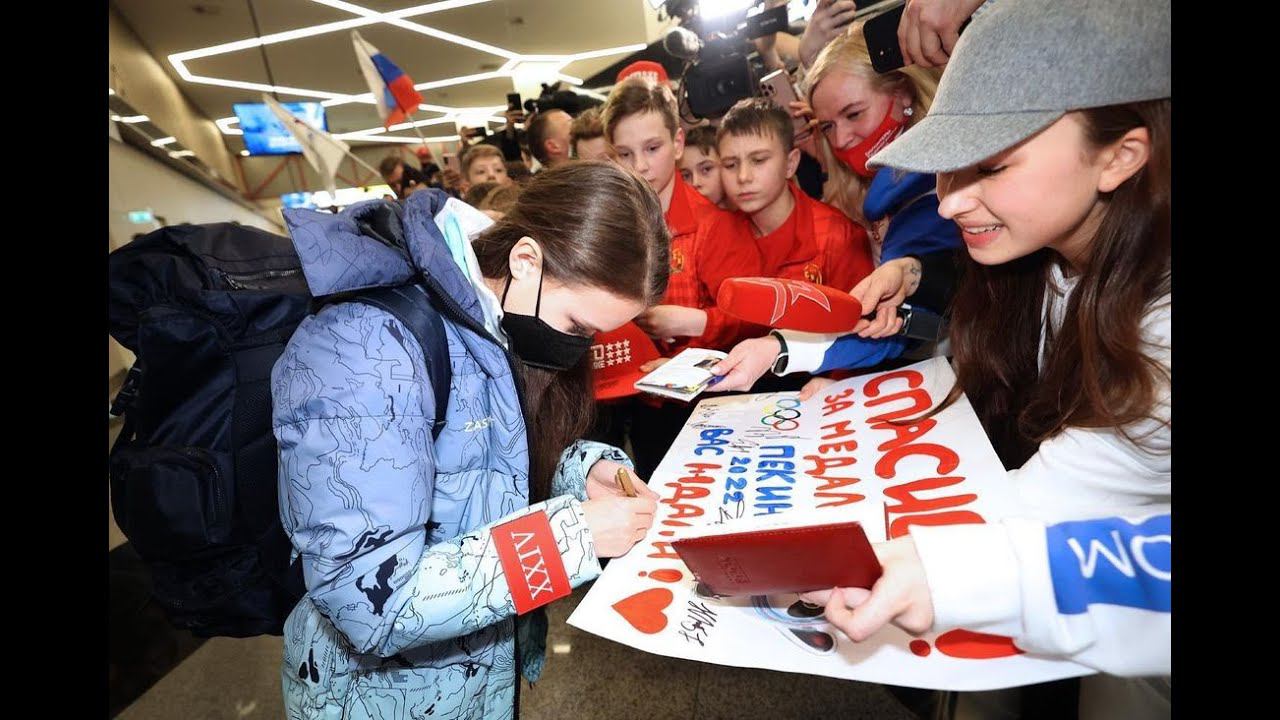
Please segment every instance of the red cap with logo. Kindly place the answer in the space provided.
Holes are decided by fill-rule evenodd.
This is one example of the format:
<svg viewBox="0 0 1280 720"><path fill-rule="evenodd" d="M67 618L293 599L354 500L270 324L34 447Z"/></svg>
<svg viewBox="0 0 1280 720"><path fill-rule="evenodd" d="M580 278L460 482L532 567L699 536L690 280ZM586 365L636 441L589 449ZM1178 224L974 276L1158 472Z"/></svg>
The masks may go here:
<svg viewBox="0 0 1280 720"><path fill-rule="evenodd" d="M641 60L633 63L621 70L616 78L616 82L620 83L629 76L635 74L642 74L647 75L658 82L664 85L669 85L669 77L664 67L659 63L653 61Z"/></svg>
<svg viewBox="0 0 1280 720"><path fill-rule="evenodd" d="M639 369L641 365L662 356L651 339L635 323L629 322L611 332L597 334L590 349L594 377L595 399L608 400L634 395L640 393L634 386L635 382L646 374Z"/></svg>

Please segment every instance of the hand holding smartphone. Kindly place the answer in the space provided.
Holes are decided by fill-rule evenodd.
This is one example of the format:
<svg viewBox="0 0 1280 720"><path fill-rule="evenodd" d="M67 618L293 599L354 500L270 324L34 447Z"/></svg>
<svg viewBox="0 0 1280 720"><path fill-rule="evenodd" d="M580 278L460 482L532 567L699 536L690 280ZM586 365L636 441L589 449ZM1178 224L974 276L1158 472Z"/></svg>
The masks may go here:
<svg viewBox="0 0 1280 720"><path fill-rule="evenodd" d="M509 93L506 95L507 103L507 108L504 114L507 119L509 125L525 122L525 113L522 107L522 101L519 93Z"/></svg>
<svg viewBox="0 0 1280 720"><path fill-rule="evenodd" d="M760 92L762 96L769 99L776 105L791 114L791 103L800 101L799 95L785 70L779 69L768 74L760 82ZM799 137L809 129L808 119L792 115L793 136Z"/></svg>
<svg viewBox="0 0 1280 720"><path fill-rule="evenodd" d="M892 0L897 5L888 10L876 14L865 21L862 30L873 68L881 74L902 68L906 63L902 44L899 40L899 32L906 7L905 0ZM948 43L954 44L954 37L958 37L971 21L965 14L967 8L961 8L957 5L959 15L952 15L952 23L966 17L954 30L954 36L946 29L935 27L936 23L927 25L916 15L911 19L912 25L907 31L913 45L906 50L912 55L913 63L927 68L945 64L944 56L949 54ZM879 12L881 5L890 5L894 3L882 3L867 8L866 13ZM929 60L928 54L933 54L940 62ZM865 16L861 10L859 16Z"/></svg>

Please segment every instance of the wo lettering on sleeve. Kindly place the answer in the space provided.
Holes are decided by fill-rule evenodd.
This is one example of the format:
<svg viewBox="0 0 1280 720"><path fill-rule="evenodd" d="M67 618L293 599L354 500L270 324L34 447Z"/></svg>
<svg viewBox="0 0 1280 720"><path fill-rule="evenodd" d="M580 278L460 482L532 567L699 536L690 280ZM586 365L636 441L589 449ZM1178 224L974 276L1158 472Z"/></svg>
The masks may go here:
<svg viewBox="0 0 1280 720"><path fill-rule="evenodd" d="M1161 514L1135 523L1122 518L1062 523L1046 529L1046 538L1052 580L1059 612L1066 615L1086 613L1092 604L1115 605L1168 613L1171 605L1171 515Z"/></svg>

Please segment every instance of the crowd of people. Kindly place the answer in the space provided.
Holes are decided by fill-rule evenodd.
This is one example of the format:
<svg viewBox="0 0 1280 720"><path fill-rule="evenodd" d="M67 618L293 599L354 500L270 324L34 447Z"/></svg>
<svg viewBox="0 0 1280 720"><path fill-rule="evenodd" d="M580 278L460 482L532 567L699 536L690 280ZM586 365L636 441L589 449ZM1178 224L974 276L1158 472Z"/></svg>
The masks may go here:
<svg viewBox="0 0 1280 720"><path fill-rule="evenodd" d="M391 154L380 167L403 215L402 258L331 268L350 210L314 225L302 258L310 279L333 276L338 290L420 273L448 291L460 310L445 320L455 386L447 408L435 407L421 352L388 314L365 304L334 304L305 320L272 373L275 422L280 449L282 515L305 567L308 592L285 626L284 686L290 718L323 718L359 703L399 719L428 704L447 717L511 717L519 674L535 680L542 668L543 604L523 601L500 557L511 525L546 534L542 558L557 567L566 591L598 576L603 559L625 553L653 522L656 495L646 484L691 412L691 405L645 395L595 401L588 349L594 338L635 323L661 354L645 371L691 346L726 351L711 392L795 390L810 398L843 373L897 367L937 353L951 358L958 380L946 404L967 396L1018 493L1019 513L992 524L911 528L910 535L875 546L885 573L872 589L833 588L806 595L854 642L891 623L915 633L959 627L1010 635L1024 651L1074 660L1104 673L1079 684L1080 717L1159 717L1169 715L1171 490L1170 319L1170 12L1168 0L910 0L899 33L905 67L877 73L850 0L822 0L801 35L780 34L756 41L764 62L792 71L801 98L783 108L763 96L743 99L716 120L691 123L680 113L676 83L652 62L627 69L600 106L509 113L507 128L463 147L456 171L440 167L424 145L413 162ZM738 320L716 305L726 279L748 275L803 280L850 292L868 313L849 333L828 335L771 329ZM1122 574L1071 574L1062 567L1112 541L1146 547L1149 561ZM949 319L948 334L933 341L904 338L899 307L906 302ZM994 717L1016 717L1019 696L976 694L967 699ZM632 470L639 497L630 497L614 478L620 467ZM310 657L325 663L322 678L298 675ZM374 575L385 591L374 608L364 589ZM800 181L802 162L820 168L821 184ZM902 692L923 713L937 702ZM437 416L448 422L434 443L428 430Z"/></svg>

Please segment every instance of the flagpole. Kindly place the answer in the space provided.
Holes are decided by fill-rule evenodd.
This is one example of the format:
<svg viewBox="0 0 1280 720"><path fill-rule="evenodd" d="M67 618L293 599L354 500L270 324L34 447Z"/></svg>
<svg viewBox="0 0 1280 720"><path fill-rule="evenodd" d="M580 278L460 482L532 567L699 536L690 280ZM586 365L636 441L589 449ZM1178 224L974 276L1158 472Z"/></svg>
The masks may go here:
<svg viewBox="0 0 1280 720"><path fill-rule="evenodd" d="M427 142L419 126L413 121L410 115L409 121L413 129L418 136L421 141L422 141L423 145L427 145Z"/></svg>
<svg viewBox="0 0 1280 720"><path fill-rule="evenodd" d="M428 144L420 128L412 118L412 115L406 114L406 117L409 123L421 141L423 146L429 148Z"/></svg>

